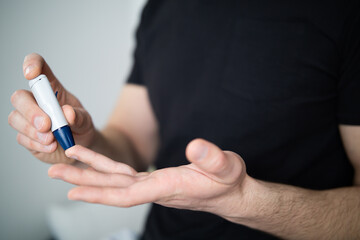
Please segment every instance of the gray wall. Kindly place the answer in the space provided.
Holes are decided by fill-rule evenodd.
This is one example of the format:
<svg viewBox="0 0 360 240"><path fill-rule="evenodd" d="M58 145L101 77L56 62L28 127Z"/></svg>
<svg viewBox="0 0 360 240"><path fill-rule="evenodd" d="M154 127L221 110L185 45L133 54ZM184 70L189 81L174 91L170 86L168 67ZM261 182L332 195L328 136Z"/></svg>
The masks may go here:
<svg viewBox="0 0 360 240"><path fill-rule="evenodd" d="M91 114L95 124L99 128L103 126L114 105L115 100L128 74L131 63L131 55L134 42L133 34L144 0L101 1L91 0L84 1L12 0L0 0L0 103L1 107L0 142L0 239L47 239L51 235L46 218L46 210L55 203L68 202L66 195L71 186L60 181L52 180L47 176L48 165L37 160L26 150L16 143L16 132L7 124L7 118L12 109L10 102L10 96L16 89L27 88L27 82L22 75L22 63L25 55L32 52L37 52L44 56L55 74L62 82L66 88L76 95Z"/></svg>

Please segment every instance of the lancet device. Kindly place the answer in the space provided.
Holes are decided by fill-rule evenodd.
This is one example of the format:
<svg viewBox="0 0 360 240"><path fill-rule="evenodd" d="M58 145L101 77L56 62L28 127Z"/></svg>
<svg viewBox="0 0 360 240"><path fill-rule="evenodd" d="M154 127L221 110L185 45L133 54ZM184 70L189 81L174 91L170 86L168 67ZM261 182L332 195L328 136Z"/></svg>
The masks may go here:
<svg viewBox="0 0 360 240"><path fill-rule="evenodd" d="M57 99L57 91L55 94L47 78L43 73L37 77L29 81L29 85L32 92L40 108L50 117L51 121L51 129L56 139L60 144L63 149L65 150L75 145L72 133L70 127L69 127L62 110Z"/></svg>

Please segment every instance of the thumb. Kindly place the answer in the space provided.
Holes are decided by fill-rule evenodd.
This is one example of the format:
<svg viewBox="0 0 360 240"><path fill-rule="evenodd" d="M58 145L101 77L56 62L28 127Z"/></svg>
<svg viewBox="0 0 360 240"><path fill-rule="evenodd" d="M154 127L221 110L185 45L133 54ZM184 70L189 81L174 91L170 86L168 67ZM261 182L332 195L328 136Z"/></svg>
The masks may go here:
<svg viewBox="0 0 360 240"><path fill-rule="evenodd" d="M42 74L46 75L49 81L54 92L58 92L58 96L57 97L60 103L64 105L66 97L66 92L64 88L60 82L57 79L46 62L43 57L38 54L34 53L31 53L25 57L23 64L23 71L25 78L29 80L33 79L41 74Z"/></svg>
<svg viewBox="0 0 360 240"><path fill-rule="evenodd" d="M246 172L245 164L243 160L240 156L233 152L227 151L223 151L218 147L214 144L208 141L201 139L195 139L189 143L186 149L186 155L189 161L191 162L205 174L209 177L218 182L225 184L231 184L238 181L245 176Z"/></svg>
<svg viewBox="0 0 360 240"><path fill-rule="evenodd" d="M91 118L89 114L84 108L80 107L73 107L69 105L63 105L62 108L66 119L71 127L71 128L74 133L81 134L86 132L92 128L93 128L93 123Z"/></svg>
<svg viewBox="0 0 360 240"><path fill-rule="evenodd" d="M23 72L26 79L30 80L40 75L41 74L45 74L51 83L57 80L49 67L43 57L38 54L34 53L32 53L27 55L24 59L23 66Z"/></svg>

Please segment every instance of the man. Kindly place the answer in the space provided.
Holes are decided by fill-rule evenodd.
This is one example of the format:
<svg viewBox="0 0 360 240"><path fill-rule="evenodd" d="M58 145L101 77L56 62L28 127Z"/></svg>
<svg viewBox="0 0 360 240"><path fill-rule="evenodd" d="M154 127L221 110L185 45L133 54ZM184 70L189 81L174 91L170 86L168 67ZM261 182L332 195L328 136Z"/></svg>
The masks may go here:
<svg viewBox="0 0 360 240"><path fill-rule="evenodd" d="M58 147L50 131L50 120L37 106L30 92L22 90L15 92L11 99L15 109L9 116L9 122L18 132L18 142L27 148L40 160L56 164L49 169L49 175L77 185L68 195L70 199L126 207L154 201L142 239L272 239L277 237L289 239L360 239L360 116L358 108L360 101L360 9L358 1L149 1L144 10L137 34L137 45L133 70L108 123L103 131L94 130L91 118L78 100L65 89L55 77L46 63L39 55L33 54L26 57L24 63L25 78L30 79L42 73L48 76L54 90L59 91L58 97L78 145L64 152ZM87 169L80 169L68 164L77 160L91 166ZM150 173L141 172L153 163L159 170Z"/></svg>

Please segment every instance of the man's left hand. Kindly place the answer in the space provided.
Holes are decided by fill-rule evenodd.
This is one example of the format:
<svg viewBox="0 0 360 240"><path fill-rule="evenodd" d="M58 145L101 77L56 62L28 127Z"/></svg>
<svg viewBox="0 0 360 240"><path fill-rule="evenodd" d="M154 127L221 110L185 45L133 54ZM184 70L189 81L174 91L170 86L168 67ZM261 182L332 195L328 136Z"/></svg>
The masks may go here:
<svg viewBox="0 0 360 240"><path fill-rule="evenodd" d="M186 157L191 163L183 166L160 169L152 172L137 172L128 165L114 161L102 155L81 146L77 145L67 150L66 155L88 165L88 169L81 169L71 165L63 164L52 165L48 173L50 177L60 179L78 186L69 191L68 195L69 199L122 207L127 207L152 202L170 207L210 212L225 217L231 217L235 209L244 198L247 193L245 186L251 178L247 175L243 159L234 152L223 151L215 145L203 139L196 139L189 143L186 149Z"/></svg>

